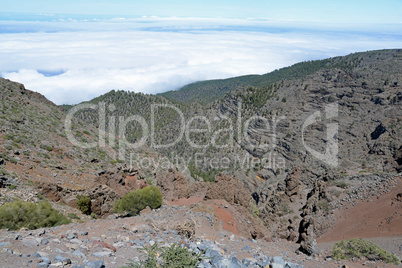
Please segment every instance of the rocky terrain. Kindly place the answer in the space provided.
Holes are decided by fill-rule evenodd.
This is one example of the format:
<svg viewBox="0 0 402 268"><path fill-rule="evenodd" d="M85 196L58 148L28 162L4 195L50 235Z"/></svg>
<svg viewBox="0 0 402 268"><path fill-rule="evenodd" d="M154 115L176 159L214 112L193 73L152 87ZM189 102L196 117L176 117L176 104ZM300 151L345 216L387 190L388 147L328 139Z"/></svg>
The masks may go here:
<svg viewBox="0 0 402 268"><path fill-rule="evenodd" d="M22 230L13 232L1 230L1 267L50 267L74 267L120 267L131 260L139 260L145 257L141 252L142 247L156 243L166 246L172 243L183 243L187 247L197 252L206 250L206 256L210 258L205 260L199 267L341 267L345 265L349 267L395 267L392 265L369 261L348 261L336 262L324 253L321 257L314 258L298 253L296 244L279 240L269 242L263 239L256 240L237 235L223 229L215 229L213 217L209 213L196 211L185 206L171 205L164 205L160 209L143 213L137 217L118 219L113 218L98 220L88 220L84 223L66 225L58 227L34 230ZM223 203L222 208L231 206L227 203Z"/></svg>
<svg viewBox="0 0 402 268"><path fill-rule="evenodd" d="M402 81L402 50L385 50L361 53L314 62L301 63L269 75L235 79L237 83L220 81L218 87L205 83L215 100L202 101L198 95L191 99L201 103L184 103L180 92L159 96L113 91L87 103L94 105L103 102L106 108L106 143L101 143L102 127L97 111L83 110L72 118L71 131L73 139L84 144L97 143L93 148L84 148L73 143L65 125L67 113L40 94L25 89L23 85L0 78L0 205L19 199L36 203L46 199L63 215L74 215L72 224L38 230L0 231L0 267L103 267L121 267L131 259L137 260L143 258L140 250L143 245L182 243L197 252L206 250L208 258L200 267L343 267L392 267L392 265L367 260L335 261L331 258L332 244L342 239L361 237L370 239L402 259L402 123ZM126 133L117 131L119 116L141 115L147 122L151 119L151 104L172 105L182 111L186 122L195 116L203 116L211 122L211 132L186 137L198 145L213 141L228 147L210 146L195 148L184 138L169 148L153 148L152 143L167 144L178 136L180 119L173 108L160 108L154 115L157 120L155 138L145 137L145 144L134 149L128 147L122 156L119 150L124 142L137 142L142 134L140 123L127 124ZM163 196L163 207L155 210L147 209L134 217L123 217L112 213L114 204L126 194L149 185L157 185ZM337 165L316 157L317 153L323 157L330 142L337 142ZM82 214L77 205L79 196L89 196L91 216ZM337 133L327 138L330 125L337 124ZM201 121L194 121L194 128L206 127ZM226 157L231 164L226 167L219 164ZM198 167L195 155L205 162ZM305 126L307 120L313 120L312 124ZM160 164L166 158L169 165Z"/></svg>

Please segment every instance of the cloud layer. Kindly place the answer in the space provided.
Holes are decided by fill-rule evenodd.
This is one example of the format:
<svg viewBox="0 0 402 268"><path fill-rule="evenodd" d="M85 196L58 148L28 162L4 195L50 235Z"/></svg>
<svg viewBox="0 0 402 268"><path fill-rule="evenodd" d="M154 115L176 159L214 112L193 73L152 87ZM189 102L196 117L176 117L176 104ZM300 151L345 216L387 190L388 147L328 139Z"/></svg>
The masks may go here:
<svg viewBox="0 0 402 268"><path fill-rule="evenodd" d="M74 21L66 22L31 22L27 23L1 22L14 32L0 33L0 74L5 78L23 83L29 89L40 92L57 104L73 104L93 98L114 89L118 89L149 93L157 93L178 88L190 82L208 79L223 78L247 74L262 74L304 60L318 59L372 49L393 48L400 46L402 39L400 35L386 35L360 31L358 32L327 31L320 29L303 30L297 27L258 21L181 19L152 19L133 20L119 19L95 22Z"/></svg>

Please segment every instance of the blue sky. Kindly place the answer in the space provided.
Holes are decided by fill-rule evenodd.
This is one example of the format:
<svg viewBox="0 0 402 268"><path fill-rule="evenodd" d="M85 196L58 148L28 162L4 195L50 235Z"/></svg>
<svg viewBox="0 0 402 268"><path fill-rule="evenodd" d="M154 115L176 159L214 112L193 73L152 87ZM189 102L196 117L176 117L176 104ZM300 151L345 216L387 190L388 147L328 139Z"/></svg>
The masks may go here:
<svg viewBox="0 0 402 268"><path fill-rule="evenodd" d="M210 1L149 0L145 1L121 0L110 1L102 0L83 1L67 0L1 0L0 23L0 76L23 83L29 89L40 92L57 104L73 104L96 97L113 89L131 90L136 92L155 93L176 89L188 83L201 80L223 78L249 74L261 74L302 61L320 59L362 51L389 48L402 48L402 0L370 1L299 1L240 1L236 0Z"/></svg>
<svg viewBox="0 0 402 268"><path fill-rule="evenodd" d="M125 16L139 16L143 15L192 17L216 17L239 18L258 17L287 20L316 21L334 23L401 23L402 0L340 0L334 1L312 0L289 0L273 1L251 0L204 0L200 1L172 0L150 0L144 1L124 0L37 0L1 0L1 12L57 13L110 15Z"/></svg>

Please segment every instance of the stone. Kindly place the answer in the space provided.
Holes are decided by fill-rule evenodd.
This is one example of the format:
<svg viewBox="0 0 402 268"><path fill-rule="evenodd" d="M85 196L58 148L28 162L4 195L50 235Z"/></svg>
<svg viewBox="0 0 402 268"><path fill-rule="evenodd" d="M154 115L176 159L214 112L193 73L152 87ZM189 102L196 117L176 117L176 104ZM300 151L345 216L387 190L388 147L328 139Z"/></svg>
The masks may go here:
<svg viewBox="0 0 402 268"><path fill-rule="evenodd" d="M76 238L72 239L71 238L70 242L76 244L80 244L84 243L80 240Z"/></svg>
<svg viewBox="0 0 402 268"><path fill-rule="evenodd" d="M9 243L11 242L0 242L0 247L5 247L11 244Z"/></svg>
<svg viewBox="0 0 402 268"><path fill-rule="evenodd" d="M287 263L285 266L285 268L304 268L304 266L299 264L291 263Z"/></svg>
<svg viewBox="0 0 402 268"><path fill-rule="evenodd" d="M79 250L75 250L73 253L73 255L78 256L76 257L86 258L86 255L82 252Z"/></svg>
<svg viewBox="0 0 402 268"><path fill-rule="evenodd" d="M22 238L22 243L24 246L31 247L31 248L34 247L39 246L39 242L34 238L24 238L23 240Z"/></svg>
<svg viewBox="0 0 402 268"><path fill-rule="evenodd" d="M71 259L64 257L60 255L56 255L54 258L54 261L59 263L59 262L63 264L64 265L71 264Z"/></svg>
<svg viewBox="0 0 402 268"><path fill-rule="evenodd" d="M274 256L276 257L273 257L272 263L281 264L283 264L284 266L285 262L282 257L278 256Z"/></svg>
<svg viewBox="0 0 402 268"><path fill-rule="evenodd" d="M196 247L201 251L206 251L208 248L208 246L204 244L200 244Z"/></svg>
<svg viewBox="0 0 402 268"><path fill-rule="evenodd" d="M272 268L284 268L285 266L283 264L273 263L272 264L271 263L269 267Z"/></svg>
<svg viewBox="0 0 402 268"><path fill-rule="evenodd" d="M47 257L50 255L46 252L38 251L34 253L33 256L34 257Z"/></svg>
<svg viewBox="0 0 402 268"><path fill-rule="evenodd" d="M310 256L315 256L315 255L319 254L319 251L316 240L314 239L309 239L306 241L302 241L301 245L299 249L301 251L306 254Z"/></svg>
<svg viewBox="0 0 402 268"><path fill-rule="evenodd" d="M116 248L121 248L126 246L126 243L124 242L116 242L118 243L114 243L113 246Z"/></svg>
<svg viewBox="0 0 402 268"><path fill-rule="evenodd" d="M84 267L87 268L105 268L104 261L102 260L98 261L89 261L84 263Z"/></svg>
<svg viewBox="0 0 402 268"><path fill-rule="evenodd" d="M67 239L71 239L78 238L78 234L77 231L73 230L68 230L66 233L66 237Z"/></svg>
<svg viewBox="0 0 402 268"><path fill-rule="evenodd" d="M51 262L50 258L46 257L40 257L39 260L40 262L49 264L50 266Z"/></svg>
<svg viewBox="0 0 402 268"><path fill-rule="evenodd" d="M140 211L140 216L150 213L152 210L148 205L146 208Z"/></svg>
<svg viewBox="0 0 402 268"><path fill-rule="evenodd" d="M45 229L43 229L38 232L38 236L42 236L42 235L46 234L46 233Z"/></svg>
<svg viewBox="0 0 402 268"><path fill-rule="evenodd" d="M92 256L99 257L103 257L107 256L108 257L112 255L113 253L109 251L104 251L102 252L97 252L92 254Z"/></svg>
<svg viewBox="0 0 402 268"><path fill-rule="evenodd" d="M104 242L98 241L93 241L93 246L99 245L100 246L103 248L106 248L111 250L115 252L116 252L117 249L115 247Z"/></svg>

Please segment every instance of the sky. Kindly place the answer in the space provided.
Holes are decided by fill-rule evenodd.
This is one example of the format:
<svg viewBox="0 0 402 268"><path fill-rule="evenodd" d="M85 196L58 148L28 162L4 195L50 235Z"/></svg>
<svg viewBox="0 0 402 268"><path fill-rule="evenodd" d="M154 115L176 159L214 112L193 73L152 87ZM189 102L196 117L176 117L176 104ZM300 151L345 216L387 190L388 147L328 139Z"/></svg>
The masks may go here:
<svg viewBox="0 0 402 268"><path fill-rule="evenodd" d="M23 84L29 89L40 92L57 104L74 104L91 99L114 89L128 90L153 94L177 89L188 83L209 79L225 78L247 74L261 74L302 61L320 59L362 51L389 48L402 48L402 0L367 1L270 1L206 0L202 1L158 0L139 1L127 0L79 0L39 0L35 1L19 0L1 0L0 23L0 76Z"/></svg>

